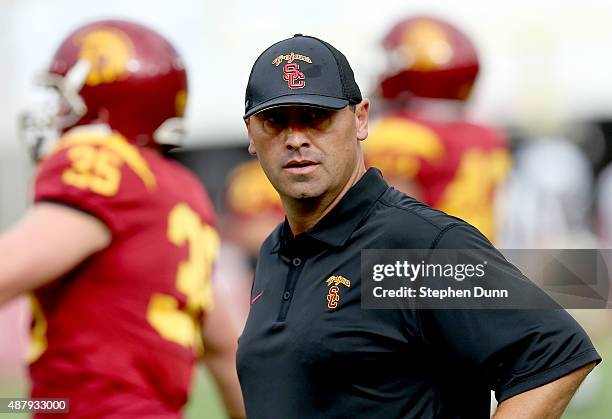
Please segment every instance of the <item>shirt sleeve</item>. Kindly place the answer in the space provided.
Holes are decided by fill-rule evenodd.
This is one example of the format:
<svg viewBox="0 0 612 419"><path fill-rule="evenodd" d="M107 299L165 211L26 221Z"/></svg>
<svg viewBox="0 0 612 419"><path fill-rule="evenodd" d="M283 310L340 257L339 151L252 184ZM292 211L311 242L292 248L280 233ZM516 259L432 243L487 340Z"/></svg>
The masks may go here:
<svg viewBox="0 0 612 419"><path fill-rule="evenodd" d="M87 147L74 146L62 149L52 155L39 166L35 181L34 202L51 202L69 206L95 216L106 224L114 236L125 233L134 224L132 219L136 212L141 211L145 198L146 190L143 185L117 154L102 147L87 146Z"/></svg>
<svg viewBox="0 0 612 419"><path fill-rule="evenodd" d="M583 366L594 362L598 363L602 360L583 328L564 309L459 309L455 310L441 309L418 310L420 332L425 342L443 350L452 358L467 365L496 392L496 398L500 402L513 396L556 380ZM488 240L474 228L466 224L458 224L441 233L433 247L440 249L484 249L497 253L507 269L502 269L504 280L520 284L525 282L521 273L498 253Z"/></svg>

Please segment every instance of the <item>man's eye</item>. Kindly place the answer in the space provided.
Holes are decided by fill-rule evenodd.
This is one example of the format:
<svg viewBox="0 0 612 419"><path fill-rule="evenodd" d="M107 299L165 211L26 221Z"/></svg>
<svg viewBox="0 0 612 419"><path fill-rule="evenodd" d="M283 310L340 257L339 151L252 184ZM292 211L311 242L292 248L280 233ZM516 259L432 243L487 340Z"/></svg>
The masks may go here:
<svg viewBox="0 0 612 419"><path fill-rule="evenodd" d="M274 113L268 113L264 115L264 121L270 124L278 125L282 125L286 120L286 119L287 118L280 114Z"/></svg>
<svg viewBox="0 0 612 419"><path fill-rule="evenodd" d="M321 116L318 112L314 111L311 111L306 113L305 118L308 121L314 121L320 118Z"/></svg>
<svg viewBox="0 0 612 419"><path fill-rule="evenodd" d="M310 125L319 125L327 121L330 117L330 112L326 110L322 109L314 109L308 111L303 114L302 119L303 123Z"/></svg>

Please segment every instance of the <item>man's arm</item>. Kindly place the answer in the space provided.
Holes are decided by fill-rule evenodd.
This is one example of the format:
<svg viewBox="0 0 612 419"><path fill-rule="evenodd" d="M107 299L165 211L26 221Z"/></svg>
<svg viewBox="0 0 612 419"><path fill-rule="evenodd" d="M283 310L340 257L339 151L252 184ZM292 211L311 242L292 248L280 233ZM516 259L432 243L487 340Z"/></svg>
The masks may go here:
<svg viewBox="0 0 612 419"><path fill-rule="evenodd" d="M67 273L92 254L105 248L111 243L112 235L107 226L97 218L81 211L63 205L48 203L39 203L29 210L22 220L0 236L0 305L21 294L39 287Z"/></svg>
<svg viewBox="0 0 612 419"><path fill-rule="evenodd" d="M223 293L216 292L215 308L206 314L203 335L205 348L203 360L214 377L221 394L230 418L246 418L245 409L236 369L236 357L238 333L231 320L231 315L227 309L228 302L223 301Z"/></svg>
<svg viewBox="0 0 612 419"><path fill-rule="evenodd" d="M513 419L559 419L581 383L591 370L595 367L596 363L591 363L576 370L552 382L517 395L506 400L500 403L493 418L498 419L512 418Z"/></svg>

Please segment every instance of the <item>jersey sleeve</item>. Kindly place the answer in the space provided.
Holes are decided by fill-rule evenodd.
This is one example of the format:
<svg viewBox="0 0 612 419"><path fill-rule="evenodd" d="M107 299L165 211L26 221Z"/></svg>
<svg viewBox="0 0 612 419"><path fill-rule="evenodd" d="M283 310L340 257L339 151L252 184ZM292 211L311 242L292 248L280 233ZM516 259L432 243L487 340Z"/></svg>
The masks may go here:
<svg viewBox="0 0 612 419"><path fill-rule="evenodd" d="M421 333L425 342L438 348L443 347L448 354L459 362L465 363L496 392L496 398L500 402L518 394L554 381L581 367L593 362L599 363L601 359L583 328L563 308L551 309L490 309L486 310L472 309L448 310L441 309L419 310L418 314ZM486 238L471 226L461 224L446 230L439 238L436 249L484 249L498 254L501 261L506 264L502 270L505 282L515 282L519 288L525 281L521 273L498 253Z"/></svg>
<svg viewBox="0 0 612 419"><path fill-rule="evenodd" d="M60 149L40 165L35 181L34 202L51 202L69 206L93 215L105 223L114 235L123 234L132 225L131 220L142 207L146 199L147 187L134 172L121 155L106 147L97 145L75 145Z"/></svg>

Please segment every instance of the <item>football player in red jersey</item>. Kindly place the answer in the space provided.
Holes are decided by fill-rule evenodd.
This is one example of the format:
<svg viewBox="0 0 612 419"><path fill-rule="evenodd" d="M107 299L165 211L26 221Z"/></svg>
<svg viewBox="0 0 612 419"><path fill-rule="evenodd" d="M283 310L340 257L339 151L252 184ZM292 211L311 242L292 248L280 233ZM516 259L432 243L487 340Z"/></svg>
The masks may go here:
<svg viewBox="0 0 612 419"><path fill-rule="evenodd" d="M372 126L368 141L363 144L367 165L379 167L390 184L429 205L461 218L475 226L491 240L494 236L494 195L497 188L506 176L510 166L510 157L505 138L500 131L481 125L467 122L464 116L465 104L479 71L479 64L476 50L468 38L450 23L431 17L411 17L396 24L382 41L388 60L388 68L381 81L377 94L379 106L384 109L383 114Z"/></svg>
<svg viewBox="0 0 612 419"><path fill-rule="evenodd" d="M187 94L187 75L180 57L170 43L155 31L136 23L112 20L91 23L68 35L54 55L44 81L59 93L60 107L46 118L24 118L29 128L37 128L36 122L51 122L63 135L51 148L37 136L36 151L52 151L40 162L35 183L35 204L18 224L0 236L0 304L24 292L32 291L33 322L30 372L33 397L69 397L71 418L178 418L187 400L194 364L201 353L216 378L231 416L244 416L235 369L236 332L225 322L226 308L222 302L215 303L209 278L219 245L212 205L198 180L181 166L162 156L162 146L178 146Z"/></svg>
<svg viewBox="0 0 612 419"><path fill-rule="evenodd" d="M250 305L252 284L260 248L265 239L284 218L284 211L280 197L266 176L257 160L249 160L234 167L227 177L224 198L225 210L220 217L219 228L222 240L219 260L214 277L216 289L227 294L227 298L232 300L231 311L235 322L240 330L244 328Z"/></svg>

